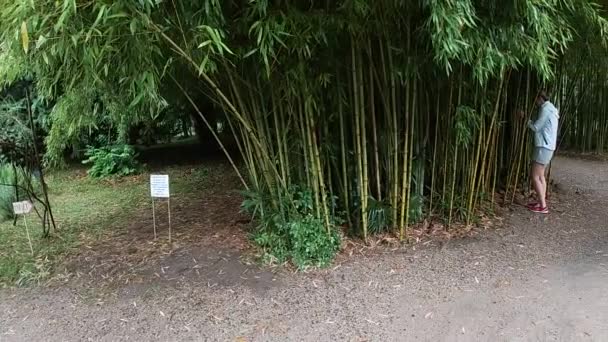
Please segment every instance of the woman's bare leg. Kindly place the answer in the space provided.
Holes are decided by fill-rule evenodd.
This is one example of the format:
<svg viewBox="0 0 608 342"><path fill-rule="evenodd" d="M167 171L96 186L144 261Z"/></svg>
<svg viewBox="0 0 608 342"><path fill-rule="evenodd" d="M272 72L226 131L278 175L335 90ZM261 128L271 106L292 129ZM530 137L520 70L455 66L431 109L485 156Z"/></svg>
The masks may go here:
<svg viewBox="0 0 608 342"><path fill-rule="evenodd" d="M547 185L545 175L545 166L537 163L533 163L532 170L532 183L535 191L536 191L539 203L542 208L547 208L546 197L546 189Z"/></svg>

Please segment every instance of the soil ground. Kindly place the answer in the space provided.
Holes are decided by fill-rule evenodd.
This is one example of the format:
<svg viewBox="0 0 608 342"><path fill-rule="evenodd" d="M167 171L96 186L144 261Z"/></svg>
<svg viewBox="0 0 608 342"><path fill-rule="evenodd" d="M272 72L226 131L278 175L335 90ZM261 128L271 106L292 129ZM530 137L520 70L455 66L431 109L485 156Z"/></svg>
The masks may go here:
<svg viewBox="0 0 608 342"><path fill-rule="evenodd" d="M158 228L164 237L156 242L150 241L150 222L143 213L139 223L104 240L104 244L87 246L48 285L24 289L0 290L0 341L604 341L608 338L608 162L561 158L554 163L555 192L551 196L552 212L549 216L534 215L515 205L506 215L501 228L486 230L472 237L439 244L432 240L403 249L378 248L371 250L350 246L351 256L342 256L332 269L303 273L291 273L285 268L260 267L248 261L245 231L247 219L236 215L226 222L223 212L237 209L239 197L231 192L208 190L198 202L177 203L176 213L199 213L195 215L175 215L174 250L170 251L166 238L166 225L163 221Z"/></svg>

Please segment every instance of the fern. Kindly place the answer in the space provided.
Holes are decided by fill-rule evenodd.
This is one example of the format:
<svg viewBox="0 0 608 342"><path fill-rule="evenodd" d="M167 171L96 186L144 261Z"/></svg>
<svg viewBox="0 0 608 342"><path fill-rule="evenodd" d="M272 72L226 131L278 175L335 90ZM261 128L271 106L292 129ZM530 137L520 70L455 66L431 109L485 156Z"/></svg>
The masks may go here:
<svg viewBox="0 0 608 342"><path fill-rule="evenodd" d="M137 155L133 147L129 145L115 145L96 148L88 147L86 154L87 158L82 164L91 164L91 167L88 171L89 176L96 178L103 178L113 176L119 176L119 177L131 175L139 173L141 169L141 165L136 159Z"/></svg>

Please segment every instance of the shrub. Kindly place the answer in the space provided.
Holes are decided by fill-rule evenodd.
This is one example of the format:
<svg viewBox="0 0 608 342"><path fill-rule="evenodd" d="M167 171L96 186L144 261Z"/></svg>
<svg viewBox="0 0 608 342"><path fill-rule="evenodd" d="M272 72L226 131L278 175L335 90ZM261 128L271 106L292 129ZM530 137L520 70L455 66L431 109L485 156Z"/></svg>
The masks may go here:
<svg viewBox="0 0 608 342"><path fill-rule="evenodd" d="M302 267L311 265L323 267L329 265L334 258L340 247L340 237L333 228L329 233L321 220L311 215L308 215L291 221L287 225L287 229L291 245L291 256L293 261L297 266Z"/></svg>
<svg viewBox="0 0 608 342"><path fill-rule="evenodd" d="M129 145L112 145L99 148L88 147L85 155L89 158L83 161L83 164L91 164L91 167L88 171L89 176L96 178L103 178L113 176L117 176L121 177L136 174L140 172L141 166L137 160L137 155L134 148Z"/></svg>
<svg viewBox="0 0 608 342"><path fill-rule="evenodd" d="M246 193L246 199L243 204L243 208L257 217L261 221L253 236L254 242L264 250L267 261L276 262L292 261L299 269L311 266L323 267L329 265L340 248L340 237L334 226L328 231L321 219L315 217L313 210L313 200L310 190L301 190L297 187L292 187L288 196L284 196L284 202L279 204L279 208L271 206L267 197L257 192ZM265 215L258 215L263 211Z"/></svg>

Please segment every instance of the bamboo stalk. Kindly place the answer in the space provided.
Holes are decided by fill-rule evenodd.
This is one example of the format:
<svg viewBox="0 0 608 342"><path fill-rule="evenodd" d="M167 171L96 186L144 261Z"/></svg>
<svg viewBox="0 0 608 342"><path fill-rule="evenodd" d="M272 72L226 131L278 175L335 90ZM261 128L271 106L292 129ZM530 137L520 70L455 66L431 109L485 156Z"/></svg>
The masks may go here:
<svg viewBox="0 0 608 342"><path fill-rule="evenodd" d="M525 146L527 139L526 140L527 135L523 133L525 130L525 120L521 120L523 121L520 127L522 131L520 143L519 148L520 153L517 159L517 165L515 171L514 181L513 186L513 192L511 200L511 204L513 204L515 197L517 189L516 190L519 180L519 175L522 162L522 159L526 149ZM529 95L530 93L531 79L530 72L531 71L527 70L526 87L526 103L530 103L530 99Z"/></svg>
<svg viewBox="0 0 608 342"><path fill-rule="evenodd" d="M286 160L284 148L284 143L281 132L281 128L286 129L280 123L279 116L278 112L280 107L277 104L275 92L271 91L272 110L273 122L274 120L275 135L277 140L276 144L278 151L279 163L280 173L283 180L287 183L287 177Z"/></svg>
<svg viewBox="0 0 608 342"><path fill-rule="evenodd" d="M449 206L448 221L448 229L451 228L453 213L454 200L456 181L457 168L458 164L459 150L459 144L458 137L455 137L456 143L454 146L454 159L452 173L452 181L451 185ZM458 90L457 105L457 109L461 104L462 98L462 94L463 86L461 85ZM459 74L459 77L462 78L463 72L461 66Z"/></svg>
<svg viewBox="0 0 608 342"><path fill-rule="evenodd" d="M312 175L311 179L314 198L316 216L319 220L321 217L321 191L320 186L321 170L318 169L318 164L316 163L315 142L314 137L315 133L312 124L312 119L310 118L311 110L306 98L303 105L304 106L302 119L304 124L307 137L307 150L305 153L305 157L308 153L308 157L307 159L310 164L310 171Z"/></svg>
<svg viewBox="0 0 608 342"><path fill-rule="evenodd" d="M358 179L360 199L360 205L361 221L363 237L366 241L367 237L367 220L365 208L365 202L364 198L366 194L364 183L363 159L361 141L362 143L362 133L361 116L362 116L359 99L359 87L358 83L359 81L357 69L358 66L356 49L357 49L355 38L352 37L351 51L352 67L352 80L353 100L355 127L355 157L357 165Z"/></svg>
<svg viewBox="0 0 608 342"><path fill-rule="evenodd" d="M346 210L346 215L349 226L352 226L351 218L350 201L349 195L350 187L349 185L350 183L348 175L348 166L346 160L347 147L346 142L344 122L344 114L342 98L338 96L338 110L340 129L341 154L342 168L343 190L343 198L344 206Z"/></svg>
<svg viewBox="0 0 608 342"><path fill-rule="evenodd" d="M436 110L435 112L436 116L435 127L435 133L433 147L433 154L431 168L431 181L429 199L429 217L431 217L433 213L433 202L435 191L435 179L437 163L438 139L439 134L440 118L440 98L441 97L437 96Z"/></svg>
<svg viewBox="0 0 608 342"><path fill-rule="evenodd" d="M360 116L361 138L360 147L361 145L362 165L363 178L362 187L362 201L361 199L362 207L361 209L363 234L365 240L367 240L368 232L368 210L369 188L368 163L366 117L365 112L364 83L363 67L360 65L357 69L358 82L359 88L358 95L359 93L359 112ZM362 64L363 60L360 52L357 59Z"/></svg>
<svg viewBox="0 0 608 342"><path fill-rule="evenodd" d="M375 94L373 82L374 77L373 62L373 54L372 50L371 39L368 39L368 52L370 57L369 66L369 96L370 112L372 129L372 138L374 158L376 187L376 194L378 201L382 201L382 196L381 179L379 151L377 135L376 114L375 105L376 101L375 98Z"/></svg>
<svg viewBox="0 0 608 342"><path fill-rule="evenodd" d="M387 40L388 51L387 49L388 63L388 68L390 75L388 78L390 79L390 109L392 124L391 126L392 130L392 168L391 166L392 177L391 206L393 210L392 215L392 221L395 226L398 221L398 190L400 177L399 158L399 131L397 105L396 80L393 71L394 66L392 54L390 50L390 42ZM381 46L381 52L383 49L381 44ZM385 56L383 52L381 56Z"/></svg>
<svg viewBox="0 0 608 342"><path fill-rule="evenodd" d="M331 233L331 228L327 203L327 191L326 193L322 164L321 166L320 156L316 134L315 124L312 117L312 113L311 108L306 109L307 115L309 130L311 137L312 152L314 153L314 163L316 163L314 168L317 175L318 186L315 187L320 194L321 199L321 203L323 214L324 223L328 233Z"/></svg>
<svg viewBox="0 0 608 342"><path fill-rule="evenodd" d="M403 157L402 161L403 173L401 189L401 201L399 233L400 239L402 241L405 237L405 232L407 223L406 220L407 217L406 210L408 200L407 195L409 179L408 177L409 173L409 161L410 155L409 148L410 138L409 140L410 132L410 127L412 124L412 114L410 111L410 82L408 78L406 81L405 88L405 135L403 151Z"/></svg>
<svg viewBox="0 0 608 342"><path fill-rule="evenodd" d="M410 212L411 196L412 174L413 174L412 170L414 155L413 156L414 151L413 147L414 138L415 116L416 111L417 89L417 83L415 78L413 82L412 107L412 114L410 122L410 128L409 137L410 139L408 148L410 152L408 169L407 182L406 206L405 209L405 237L407 238L409 235L408 229L410 221Z"/></svg>

